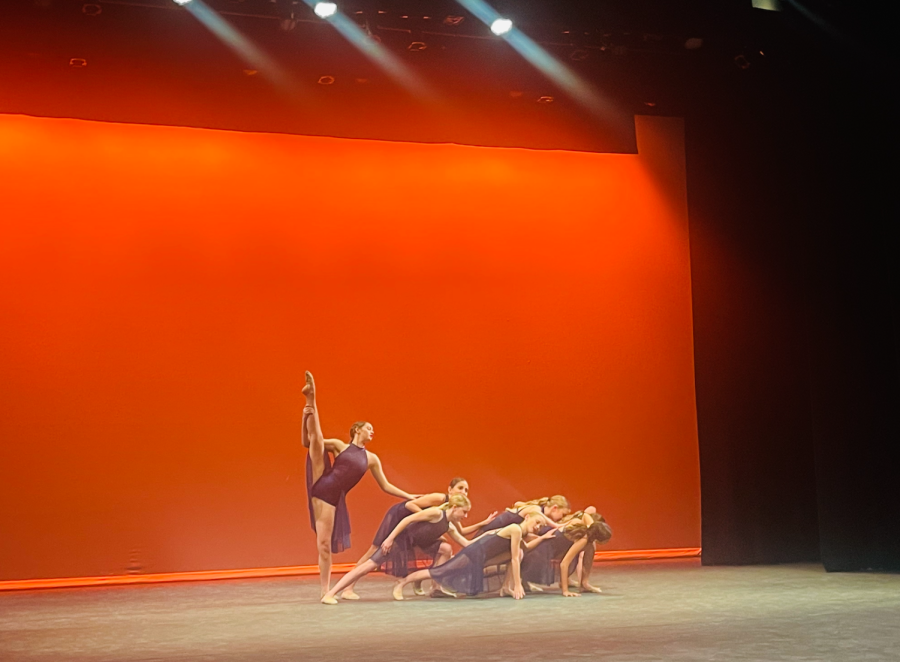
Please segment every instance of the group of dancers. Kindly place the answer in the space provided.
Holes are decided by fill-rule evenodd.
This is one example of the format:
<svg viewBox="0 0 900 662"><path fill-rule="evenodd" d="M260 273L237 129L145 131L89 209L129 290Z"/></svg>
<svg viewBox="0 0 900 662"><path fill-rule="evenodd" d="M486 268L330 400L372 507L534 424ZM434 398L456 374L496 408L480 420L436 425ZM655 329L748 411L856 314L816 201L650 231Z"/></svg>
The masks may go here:
<svg viewBox="0 0 900 662"><path fill-rule="evenodd" d="M404 600L404 587L412 583L416 594L423 596L422 581L432 580L431 596L473 595L498 589L500 595L520 599L558 581L563 597L579 596L571 584L582 592L601 592L590 583L595 547L611 539L611 528L593 506L573 513L566 498L560 495L523 502L469 526L462 525L471 508L468 482L462 478L453 478L447 492L418 495L405 492L388 481L378 457L364 447L375 437L372 423L358 422L350 427L350 443L335 439L325 439L321 431L313 375L306 371L306 383L302 390L307 402L303 411L302 442L307 449L307 484L311 522L316 533L322 604L338 605L338 599L359 600L353 586L366 574L379 568L398 579L392 591L394 600ZM384 492L403 499L387 511L370 547L353 569L331 587L332 554L349 548L349 519L344 497L369 470ZM454 555L448 540L458 543L460 551ZM421 561L429 567L419 569Z"/></svg>

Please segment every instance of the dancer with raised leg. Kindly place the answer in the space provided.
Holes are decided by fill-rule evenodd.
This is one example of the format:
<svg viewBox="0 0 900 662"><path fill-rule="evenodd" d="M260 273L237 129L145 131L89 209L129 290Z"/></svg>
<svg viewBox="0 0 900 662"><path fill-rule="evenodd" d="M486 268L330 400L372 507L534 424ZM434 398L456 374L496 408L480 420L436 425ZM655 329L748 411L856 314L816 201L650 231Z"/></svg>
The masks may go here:
<svg viewBox="0 0 900 662"><path fill-rule="evenodd" d="M428 508L402 519L386 537L371 558L364 560L340 580L321 600L324 604L337 605L336 596L341 590L353 585L366 574L383 566L385 573L400 578L404 577L416 566L417 551L431 560L433 565L449 559L449 545L441 540L446 534L463 547L472 544L460 534L456 527L468 514L471 505L465 494L451 494L448 501L439 506Z"/></svg>
<svg viewBox="0 0 900 662"><path fill-rule="evenodd" d="M520 574L520 564L522 555L521 544L524 535L532 534L546 521L546 517L538 513L531 513L521 522L508 525L500 529L490 531L472 541L457 554L441 565L412 573L402 580L394 587L393 596L395 600L404 600L403 589L406 584L429 578L459 593L467 595L476 595L484 590L484 571L486 567L509 561L508 575L500 594L520 599L525 596Z"/></svg>
<svg viewBox="0 0 900 662"><path fill-rule="evenodd" d="M350 428L350 444L338 439L325 439L322 433L317 409L315 384L312 374L307 370L305 387L301 390L307 400L303 412L302 443L309 450L307 458L307 486L310 508L311 523L317 538L318 558L322 596L329 591L333 553L349 547L349 521L345 501L345 494L356 485L366 472L370 471L384 492L410 501L416 497L391 484L385 476L379 457L364 448L374 438L374 428L370 422L356 422ZM328 453L334 454L333 467L329 459Z"/></svg>

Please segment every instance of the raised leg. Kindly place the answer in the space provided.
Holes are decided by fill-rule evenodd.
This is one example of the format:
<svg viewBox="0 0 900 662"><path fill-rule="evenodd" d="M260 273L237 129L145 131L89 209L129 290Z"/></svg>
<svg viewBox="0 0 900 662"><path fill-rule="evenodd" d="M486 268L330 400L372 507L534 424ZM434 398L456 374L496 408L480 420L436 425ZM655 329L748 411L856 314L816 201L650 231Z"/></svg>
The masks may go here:
<svg viewBox="0 0 900 662"><path fill-rule="evenodd" d="M307 370L305 384L302 391L306 399L306 405L303 410L302 441L303 445L308 448L312 466L312 480L314 484L324 472L325 464L325 452L324 437L322 433L315 398L315 382L312 374Z"/></svg>

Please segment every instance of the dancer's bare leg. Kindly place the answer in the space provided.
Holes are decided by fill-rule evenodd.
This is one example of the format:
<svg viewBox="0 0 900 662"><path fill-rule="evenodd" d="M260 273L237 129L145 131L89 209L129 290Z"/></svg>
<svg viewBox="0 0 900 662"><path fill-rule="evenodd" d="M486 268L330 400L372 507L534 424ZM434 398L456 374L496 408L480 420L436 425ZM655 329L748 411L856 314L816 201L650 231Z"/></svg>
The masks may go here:
<svg viewBox="0 0 900 662"><path fill-rule="evenodd" d="M417 581L421 581L430 578L430 571L427 569L414 572L397 582L393 589L392 594L394 600L400 601L404 600L403 593L403 588L408 584Z"/></svg>
<svg viewBox="0 0 900 662"><path fill-rule="evenodd" d="M315 384L312 374L307 370L305 384L302 391L306 399L303 415L302 442L309 450L312 472L312 482L314 483L324 474L325 462L325 445L315 401ZM312 502L316 525L316 534L321 587L321 594L324 595L329 589L332 563L331 540L336 508L313 496Z"/></svg>
<svg viewBox="0 0 900 662"><path fill-rule="evenodd" d="M322 603L333 605L338 603L336 596L341 590L353 585L362 577L377 568L376 564L372 561L367 559L361 562L348 573L341 578L332 589L325 593L321 600Z"/></svg>
<svg viewBox="0 0 900 662"><path fill-rule="evenodd" d="M313 496L312 501L314 513L316 520L316 529L318 561L320 575L321 591L320 595L324 596L329 590L332 565L332 536L336 507Z"/></svg>
<svg viewBox="0 0 900 662"><path fill-rule="evenodd" d="M355 580L348 585L345 583L342 585L346 587L341 595L341 599L352 600L358 600L359 596L354 592ZM356 562L356 567L359 567L370 559L373 554L378 550L373 544L362 557ZM352 571L345 576L345 578L353 573Z"/></svg>

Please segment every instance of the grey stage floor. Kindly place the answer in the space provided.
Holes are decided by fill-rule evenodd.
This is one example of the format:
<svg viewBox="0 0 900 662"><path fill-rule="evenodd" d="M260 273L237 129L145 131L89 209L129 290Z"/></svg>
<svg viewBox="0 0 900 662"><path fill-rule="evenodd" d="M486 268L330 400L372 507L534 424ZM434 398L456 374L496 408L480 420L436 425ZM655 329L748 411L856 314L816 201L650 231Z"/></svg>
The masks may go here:
<svg viewBox="0 0 900 662"><path fill-rule="evenodd" d="M816 566L702 568L695 560L651 563L599 564L597 582L606 593L565 599L558 595L529 596L523 601L494 598L390 601L388 580L378 575L365 579L358 589L364 601L329 607L318 605L316 579L272 579L124 587L0 593L0 660L82 661L219 660L325 660L352 661L523 660L696 661L705 660L814 661L900 660L900 576L884 574L828 574Z"/></svg>

